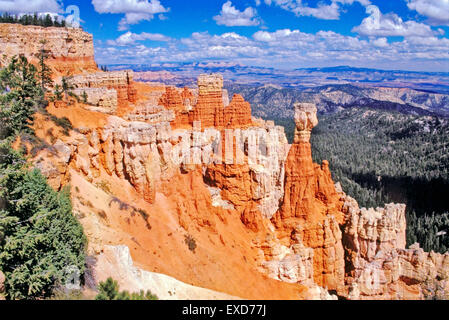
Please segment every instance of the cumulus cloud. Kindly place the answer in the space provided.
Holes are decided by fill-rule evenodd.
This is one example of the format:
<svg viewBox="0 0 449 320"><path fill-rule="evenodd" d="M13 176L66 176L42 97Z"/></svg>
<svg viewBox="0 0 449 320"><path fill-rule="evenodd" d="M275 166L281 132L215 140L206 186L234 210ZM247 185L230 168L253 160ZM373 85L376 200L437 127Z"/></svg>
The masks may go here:
<svg viewBox="0 0 449 320"><path fill-rule="evenodd" d="M388 43L387 38L383 37L381 38L374 39L370 42L376 47L384 48L388 47Z"/></svg>
<svg viewBox="0 0 449 320"><path fill-rule="evenodd" d="M338 20L340 17L340 13L342 9L342 5L351 5L357 2L364 6L368 6L372 3L368 0L331 0L329 4L329 2L319 2L317 7L311 7L306 4L303 4L303 0L265 0L264 2L268 5L274 4L285 10L293 12L296 16L311 16L319 19L328 20ZM256 1L256 4L261 2L260 1Z"/></svg>
<svg viewBox="0 0 449 320"><path fill-rule="evenodd" d="M203 62L236 63L246 65L259 65L275 67L281 66L289 68L305 66L321 66L331 64L351 64L374 67L387 68L391 66L398 68L408 68L419 65L440 70L442 64L449 62L449 39L436 35L424 37L420 36L412 36L406 37L401 41L388 41L387 36L363 38L356 36L344 35L331 31L321 31L314 33L303 32L297 29L281 29L270 32L266 30L259 30L251 36L245 36L235 32L228 32L221 34L211 34L207 32L194 32L188 37L177 39L165 37L170 41L156 43L148 46L138 42L144 39L163 41L164 36L159 34L140 34L126 33L113 42L105 43L97 50L96 54L102 63L145 63L149 61L160 64L178 62Z"/></svg>
<svg viewBox="0 0 449 320"><path fill-rule="evenodd" d="M231 1L227 1L227 2L223 4L221 11L219 15L212 17L218 25L233 26L255 26L261 24L257 16L257 12L254 8L250 7L246 8L244 11L240 11L233 6Z"/></svg>
<svg viewBox="0 0 449 320"><path fill-rule="evenodd" d="M154 15L168 12L169 8L164 7L159 0L92 0L92 3L95 9L98 13L102 13L125 14L125 17L119 22L119 30L126 30L130 25L139 23L140 21L153 19Z"/></svg>
<svg viewBox="0 0 449 320"><path fill-rule="evenodd" d="M61 2L57 0L37 0L33 1L25 0L0 0L0 11L17 14L20 13L32 13L36 12L41 13L45 13L49 12L54 13L60 13L63 11Z"/></svg>
<svg viewBox="0 0 449 320"><path fill-rule="evenodd" d="M449 25L449 0L407 0L407 5L410 10L415 10L420 14L424 16L429 18L430 23L437 25Z"/></svg>
<svg viewBox="0 0 449 320"><path fill-rule="evenodd" d="M425 24L412 21L403 21L401 17L393 13L386 14L382 14L378 7L374 5L370 5L365 9L369 16L362 21L361 25L354 27L352 31L365 36L401 36L405 37L414 36L420 36L422 37L431 36L435 33L431 28L431 27Z"/></svg>
<svg viewBox="0 0 449 320"><path fill-rule="evenodd" d="M115 40L109 40L108 39L107 44L112 45L123 46L127 46L136 44L137 41L146 41L144 40L159 41L166 42L171 40L171 38L161 34L157 33L147 33L145 32L138 34L130 32L126 32L128 33L123 34Z"/></svg>

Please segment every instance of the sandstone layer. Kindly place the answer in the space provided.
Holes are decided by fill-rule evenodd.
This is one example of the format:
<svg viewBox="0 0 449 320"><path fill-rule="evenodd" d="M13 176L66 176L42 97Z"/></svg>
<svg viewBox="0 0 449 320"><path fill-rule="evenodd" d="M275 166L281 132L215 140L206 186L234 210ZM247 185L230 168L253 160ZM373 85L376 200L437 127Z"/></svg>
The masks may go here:
<svg viewBox="0 0 449 320"><path fill-rule="evenodd" d="M69 78L77 95L87 94L87 103L74 101L51 103L46 110L52 115L70 120L74 130L59 128L45 115L37 113L34 128L37 136L49 146L32 155L35 166L41 170L55 190L70 184L74 213L81 223L89 240L88 254L99 263L91 265L93 284L110 275L118 276L122 287L130 290L149 289L168 299L175 298L311 299L424 299L430 297L444 297L448 291L449 254L426 253L416 245L405 249L405 206L398 204L388 204L384 208L362 209L333 182L327 160L317 165L312 160L310 137L313 128L318 122L315 104L295 104L295 139L292 145L288 144L283 128L251 116L251 106L239 95L234 95L230 102L221 75L200 75L197 88L179 88L135 82L131 71L100 72L94 67L92 37L78 29L28 27L0 24L1 52L9 56L22 53L34 59L41 48L38 40L45 39L58 76L81 73Z"/></svg>
<svg viewBox="0 0 449 320"><path fill-rule="evenodd" d="M23 55L27 57L31 62L36 63L40 52L43 48L48 53L49 59L47 62L54 72L60 75L67 75L85 72L93 72L98 70L97 66L94 59L94 52L93 39L92 35L80 29L74 28L64 28L50 27L46 28L37 26L26 26L15 24L0 23L0 48L1 46L0 66L5 66L13 56Z"/></svg>
<svg viewBox="0 0 449 320"><path fill-rule="evenodd" d="M105 245L126 245L140 268L150 272L163 273L194 286L206 288L242 298L259 299L334 299L338 296L350 299L422 299L438 292L445 292L448 266L447 255L428 254L417 248L405 249L405 209L403 205L391 204L382 209L359 209L357 203L333 184L327 160L320 165L312 163L310 140L311 129L317 124L316 108L309 104L297 104L295 142L289 147L282 128L273 123L252 118L250 123L229 121L215 127L215 120L238 114L233 101L225 108L218 76L208 80L204 76L201 81L212 87L203 86L198 92L184 88L149 90L145 99L140 93L138 103L128 103L130 110L124 117L91 110L85 106L57 107L50 105L49 111L58 116L67 115L77 129L68 136L53 132L58 139L49 137L46 122L37 118L36 133L53 144L53 152L43 151L35 160L37 166L45 173L56 188L68 183L79 190L73 194L74 208L88 235L91 256L100 255ZM79 86L102 88L93 76L76 78ZM190 117L198 106L203 112L199 113L211 127L198 126ZM176 118L187 113L186 127L177 127ZM185 243L188 235L196 246L191 253ZM200 99L201 95L209 95L208 110ZM136 280L130 275L124 276L123 286ZM123 72L120 77L113 73L110 78L126 78ZM246 104L240 97L234 97L237 103ZM252 273L250 280L239 276ZM196 268L186 270L185 262ZM234 142L228 151L227 141ZM117 259L112 265L121 268ZM150 249L160 241L156 251ZM108 79L106 73L100 79Z"/></svg>

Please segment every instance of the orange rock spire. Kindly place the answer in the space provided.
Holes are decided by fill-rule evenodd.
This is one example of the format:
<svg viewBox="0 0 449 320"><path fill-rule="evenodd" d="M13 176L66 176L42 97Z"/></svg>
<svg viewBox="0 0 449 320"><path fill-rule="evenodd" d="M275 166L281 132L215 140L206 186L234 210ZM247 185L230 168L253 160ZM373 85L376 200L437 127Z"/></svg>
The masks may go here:
<svg viewBox="0 0 449 320"><path fill-rule="evenodd" d="M296 126L294 142L287 158L285 169L285 191L283 203L279 211L272 219L282 240L285 245L291 245L302 241L302 245L313 249L314 281L321 286L339 292L344 289L344 252L342 247L340 226L343 222L343 214L340 210L341 206L340 198L335 189L326 160L321 166L313 163L312 158L310 140L311 130L318 124L316 106L312 104L298 103L295 107L295 120Z"/></svg>

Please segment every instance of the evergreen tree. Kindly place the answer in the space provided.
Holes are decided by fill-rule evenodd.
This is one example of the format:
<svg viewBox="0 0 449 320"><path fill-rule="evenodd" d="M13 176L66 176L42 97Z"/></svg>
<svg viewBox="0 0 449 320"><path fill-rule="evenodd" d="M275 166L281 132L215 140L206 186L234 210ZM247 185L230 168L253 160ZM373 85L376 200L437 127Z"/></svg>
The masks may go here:
<svg viewBox="0 0 449 320"><path fill-rule="evenodd" d="M48 52L45 48L45 46L47 42L46 40L42 40L41 42L42 46L40 50L39 57L39 63L38 70L39 78L41 86L41 90L45 93L47 91L47 87L52 84L52 77L51 79L52 72L50 68L46 63L46 61L48 58Z"/></svg>
<svg viewBox="0 0 449 320"><path fill-rule="evenodd" d="M50 14L48 14L45 16L44 23L44 27L52 27L54 25L53 20Z"/></svg>
<svg viewBox="0 0 449 320"><path fill-rule="evenodd" d="M88 96L86 92L87 91L83 91L82 95L82 99L83 103L87 104L88 100Z"/></svg>
<svg viewBox="0 0 449 320"><path fill-rule="evenodd" d="M55 192L47 183L45 178L37 169L30 169L23 157L7 145L3 145L1 149L2 160L0 166L0 196L2 200L2 208L0 212L0 268L6 276L5 286L8 299L31 299L49 297L56 285L66 283L68 274L66 272L68 266L72 266L78 269L82 275L85 268L85 254L86 240L81 226L72 213L70 196L67 190L60 193Z"/></svg>
<svg viewBox="0 0 449 320"><path fill-rule="evenodd" d="M55 89L54 93L56 101L61 101L63 98L63 93L60 85L58 84L55 85Z"/></svg>
<svg viewBox="0 0 449 320"><path fill-rule="evenodd" d="M33 122L34 114L43 100L43 94L37 80L37 70L33 65L28 63L27 59L23 56L18 57L13 57L11 63L5 68L0 71L0 91L6 92L0 96L0 102L1 106L0 113L0 118L6 129L9 135L24 133L29 134L33 132L29 129Z"/></svg>
<svg viewBox="0 0 449 320"><path fill-rule="evenodd" d="M72 93L71 89L72 91L74 88L75 87L71 84L70 77L63 77L61 86L62 88L62 92L64 93L66 101L68 98Z"/></svg>
<svg viewBox="0 0 449 320"><path fill-rule="evenodd" d="M12 15L6 12L4 12L0 17L0 23L7 23L27 25L32 25L46 27L66 27L66 21L64 20L59 21L57 18L53 19L51 15L47 14L48 15L38 15L36 12L32 15L25 14L20 16L20 18L16 15Z"/></svg>
<svg viewBox="0 0 449 320"><path fill-rule="evenodd" d="M31 168L22 154L11 147L11 143L17 135L34 133L31 126L34 112L43 99L43 94L38 81L38 75L35 67L27 62L26 57L13 58L10 64L0 72L0 110L0 269L5 275L6 299L36 299L50 296L53 289L69 280L67 267L77 268L82 276L85 266L85 256L86 240L81 226L73 215L68 188L59 193L51 188L39 170Z"/></svg>

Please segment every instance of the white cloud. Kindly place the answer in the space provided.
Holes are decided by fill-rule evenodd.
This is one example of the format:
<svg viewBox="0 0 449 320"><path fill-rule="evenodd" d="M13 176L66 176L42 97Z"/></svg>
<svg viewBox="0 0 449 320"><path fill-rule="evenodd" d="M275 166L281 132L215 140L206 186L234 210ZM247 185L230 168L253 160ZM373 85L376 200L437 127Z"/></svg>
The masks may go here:
<svg viewBox="0 0 449 320"><path fill-rule="evenodd" d="M386 14L382 14L377 6L371 5L365 9L369 16L362 21L361 25L353 28L352 31L365 36L401 36L405 37L412 36L420 36L422 37L434 35L435 31L432 31L431 27L425 24L412 21L404 21L397 15L393 13Z"/></svg>
<svg viewBox="0 0 449 320"><path fill-rule="evenodd" d="M429 20L432 24L441 25L449 25L449 0L407 0L407 5L409 9L417 11L420 14L429 18Z"/></svg>
<svg viewBox="0 0 449 320"><path fill-rule="evenodd" d="M129 25L136 24L144 20L152 20L155 14L165 13L169 11L169 8L164 7L159 0L92 0L92 3L95 9L99 13L125 14L125 17L119 22L119 30L126 30Z"/></svg>
<svg viewBox="0 0 449 320"><path fill-rule="evenodd" d="M49 12L54 13L62 13L62 4L57 0L36 0L32 1L28 0L0 0L0 11L5 12L18 14L16 13L32 13L36 12L41 13L45 12L45 13Z"/></svg>
<svg viewBox="0 0 449 320"><path fill-rule="evenodd" d="M109 45L126 46L133 45L138 41L146 41L144 40L159 41L166 42L171 40L171 38L161 34L157 33L148 33L144 32L140 34L136 34L131 32L128 32L123 34L115 40L108 40L107 43Z"/></svg>
<svg viewBox="0 0 449 320"><path fill-rule="evenodd" d="M233 26L255 26L261 24L257 16L257 12L254 8L250 7L246 8L244 11L240 11L233 6L231 1L227 1L227 2L223 4L221 11L219 15L212 17L217 23L218 25Z"/></svg>
<svg viewBox="0 0 449 320"><path fill-rule="evenodd" d="M370 42L376 47L383 48L384 48L388 47L388 43L387 38L383 37L381 38L375 39Z"/></svg>
<svg viewBox="0 0 449 320"><path fill-rule="evenodd" d="M264 2L268 5L274 4L280 7L285 10L293 12L296 16L311 16L319 19L328 20L337 20L340 18L341 6L344 5L351 5L357 2L364 6L370 5L371 2L368 0L331 0L330 3L320 2L318 3L317 7L310 7L301 0L265 0Z"/></svg>
<svg viewBox="0 0 449 320"><path fill-rule="evenodd" d="M195 32L190 36L179 40L173 39L158 46L145 47L144 45L133 43L144 36L131 34L122 38L122 46L105 46L98 49L96 54L101 63L145 63L149 61L153 63L198 62L206 63L210 62L235 63L246 65L258 65L291 68L305 66L319 66L345 64L360 66L387 68L408 68L412 66L440 70L442 64L449 62L449 39L435 35L426 37L410 36L401 41L388 41L386 37L372 37L368 40L355 36L347 36L331 31L320 31L316 33L308 33L298 30L283 29L270 32L263 30L257 31L250 37L244 36L234 32L229 32L219 35L212 35L207 32Z"/></svg>

